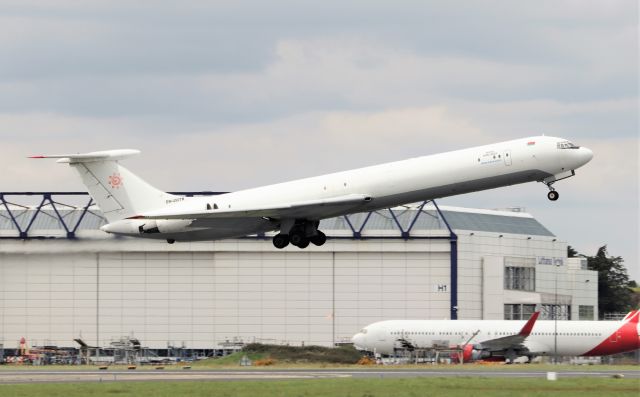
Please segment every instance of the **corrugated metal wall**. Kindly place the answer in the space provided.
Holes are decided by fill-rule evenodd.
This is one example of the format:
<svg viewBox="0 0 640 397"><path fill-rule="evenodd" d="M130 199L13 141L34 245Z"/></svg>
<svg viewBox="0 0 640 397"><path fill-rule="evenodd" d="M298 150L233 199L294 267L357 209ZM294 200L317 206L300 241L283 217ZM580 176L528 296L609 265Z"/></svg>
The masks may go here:
<svg viewBox="0 0 640 397"><path fill-rule="evenodd" d="M24 335L32 345L49 343L65 346L73 345L72 339L81 336L89 343L101 345L125 335L134 335L146 346L158 348L185 343L188 348L210 348L226 340L240 339L244 341L281 342L328 345L349 338L362 327L374 321L396 318L446 318L449 312L449 294L437 286L449 285L449 252L331 252L301 251L269 252L132 252L32 254L6 253L0 255L0 337L7 347Z"/></svg>

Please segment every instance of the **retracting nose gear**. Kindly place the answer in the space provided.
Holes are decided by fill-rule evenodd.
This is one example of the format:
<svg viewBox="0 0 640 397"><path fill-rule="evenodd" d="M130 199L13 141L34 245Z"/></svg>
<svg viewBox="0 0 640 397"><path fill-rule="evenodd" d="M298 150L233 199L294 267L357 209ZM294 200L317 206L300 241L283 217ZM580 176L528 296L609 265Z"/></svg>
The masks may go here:
<svg viewBox="0 0 640 397"><path fill-rule="evenodd" d="M566 179L575 175L575 170L568 170L570 171L565 171L555 175L550 176L540 181L546 185L549 189L547 196L549 200L554 201L558 200L559 194L552 185L556 182L561 180Z"/></svg>
<svg viewBox="0 0 640 397"><path fill-rule="evenodd" d="M553 182L543 182L549 189L547 196L549 200L554 201L558 200L559 196L559 194L552 185L555 181L551 181Z"/></svg>

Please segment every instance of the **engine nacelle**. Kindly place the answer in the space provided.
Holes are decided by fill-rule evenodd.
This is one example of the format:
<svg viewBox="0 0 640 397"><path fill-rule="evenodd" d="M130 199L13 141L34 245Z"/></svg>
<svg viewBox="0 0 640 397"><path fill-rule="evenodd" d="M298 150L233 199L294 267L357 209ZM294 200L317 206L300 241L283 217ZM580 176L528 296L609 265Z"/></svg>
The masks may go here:
<svg viewBox="0 0 640 397"><path fill-rule="evenodd" d="M483 350L481 345L476 345L466 344L462 349L462 351L455 352L451 354L451 358L453 362L460 362L462 357L462 362L471 362L483 359L490 358L490 352ZM460 349L460 346L456 346L456 348Z"/></svg>
<svg viewBox="0 0 640 397"><path fill-rule="evenodd" d="M185 232L194 220L184 220L156 220L156 224L158 229L161 233L172 233Z"/></svg>
<svg viewBox="0 0 640 397"><path fill-rule="evenodd" d="M104 232L117 234L128 235L152 234L159 233L174 233L185 232L193 220L158 220L136 219L126 219L107 224L99 228Z"/></svg>

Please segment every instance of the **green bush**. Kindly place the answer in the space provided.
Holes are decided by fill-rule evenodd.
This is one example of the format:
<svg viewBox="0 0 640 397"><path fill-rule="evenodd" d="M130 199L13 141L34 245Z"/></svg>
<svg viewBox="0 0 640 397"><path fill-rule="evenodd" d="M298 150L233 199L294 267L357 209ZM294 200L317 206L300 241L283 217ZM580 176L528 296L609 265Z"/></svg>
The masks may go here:
<svg viewBox="0 0 640 397"><path fill-rule="evenodd" d="M290 362L328 363L341 364L356 364L361 357L363 355L351 346L345 346L332 348L317 346L294 346L274 345L253 343L248 345L243 348L244 352L250 354L263 354L279 361Z"/></svg>

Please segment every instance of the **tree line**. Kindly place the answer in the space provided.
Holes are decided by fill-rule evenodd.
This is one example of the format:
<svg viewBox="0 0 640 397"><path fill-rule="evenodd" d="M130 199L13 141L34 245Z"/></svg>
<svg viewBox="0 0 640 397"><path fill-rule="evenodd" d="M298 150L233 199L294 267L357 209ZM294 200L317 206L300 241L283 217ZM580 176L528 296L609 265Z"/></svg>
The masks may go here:
<svg viewBox="0 0 640 397"><path fill-rule="evenodd" d="M573 247L568 246L568 257L583 257L587 259L588 269L593 270L598 272L598 309L599 317L602 319L605 313L622 313L637 309L640 304L640 291L638 291L636 281L630 280L622 257L618 256L610 256L607 250L607 246L605 245L598 249L597 253L593 256L580 255Z"/></svg>

